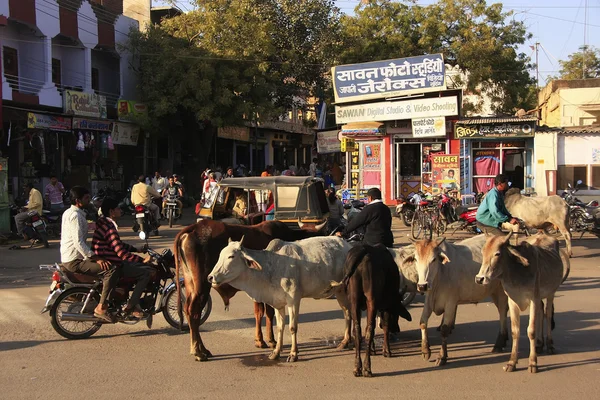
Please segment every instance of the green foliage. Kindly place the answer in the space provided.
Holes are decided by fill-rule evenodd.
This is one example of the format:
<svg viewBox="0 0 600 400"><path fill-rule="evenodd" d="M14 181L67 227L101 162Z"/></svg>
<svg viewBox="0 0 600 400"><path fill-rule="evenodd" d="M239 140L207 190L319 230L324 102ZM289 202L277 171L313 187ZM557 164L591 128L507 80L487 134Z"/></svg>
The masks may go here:
<svg viewBox="0 0 600 400"><path fill-rule="evenodd" d="M600 51L594 47L588 46L582 46L579 51L568 56L568 61L560 61L561 70L560 71L560 79L579 79L600 78Z"/></svg>

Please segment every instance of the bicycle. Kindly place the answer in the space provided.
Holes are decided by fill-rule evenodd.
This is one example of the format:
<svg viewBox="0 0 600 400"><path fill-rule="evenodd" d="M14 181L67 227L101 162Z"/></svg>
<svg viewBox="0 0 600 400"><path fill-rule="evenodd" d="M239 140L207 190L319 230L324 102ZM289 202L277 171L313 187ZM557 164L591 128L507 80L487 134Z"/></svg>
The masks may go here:
<svg viewBox="0 0 600 400"><path fill-rule="evenodd" d="M417 206L414 213L411 225L411 235L414 240L419 240L422 238L427 239L431 239L435 227L434 221L438 219L432 216L432 202L425 200L421 200L416 203Z"/></svg>

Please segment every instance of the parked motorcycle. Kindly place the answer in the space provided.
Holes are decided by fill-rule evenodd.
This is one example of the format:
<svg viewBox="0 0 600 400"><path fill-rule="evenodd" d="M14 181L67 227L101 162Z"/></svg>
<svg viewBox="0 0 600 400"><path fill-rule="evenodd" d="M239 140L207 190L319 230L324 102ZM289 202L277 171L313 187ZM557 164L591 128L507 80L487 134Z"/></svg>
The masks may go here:
<svg viewBox="0 0 600 400"><path fill-rule="evenodd" d="M396 216L401 219L403 223L406 227L410 227L412 222L417 203L415 203L416 199L414 192L407 199L401 196L396 207ZM420 191L415 195L419 197L424 197L424 194Z"/></svg>
<svg viewBox="0 0 600 400"><path fill-rule="evenodd" d="M600 237L600 209L598 201L594 200L587 203L580 201L575 195L583 181L579 180L575 189L569 183L567 189L563 192L561 196L569 206L569 225L571 232L578 232L583 236L584 233L588 232Z"/></svg>
<svg viewBox="0 0 600 400"><path fill-rule="evenodd" d="M144 232L148 238L150 232L154 232L157 237L159 234L159 229L158 231L159 223L155 218L154 213L149 210L149 208L143 205L135 206L133 215L135 216L135 221L132 228L135 233L140 232Z"/></svg>
<svg viewBox="0 0 600 400"><path fill-rule="evenodd" d="M42 218L46 224L46 229L48 236L53 237L60 237L61 233L62 221L62 217L67 208L64 208L60 210L52 210L44 209L43 212Z"/></svg>
<svg viewBox="0 0 600 400"><path fill-rule="evenodd" d="M69 272L60 265L56 263L52 265L40 265L40 269L48 270L53 272L49 295L43 308L42 313L50 311L51 323L56 332L67 339L82 339L90 337L100 329L102 325L109 323L94 317L94 310L98 303L103 282L92 276ZM178 300L174 269L175 265L174 256L170 249L166 249L162 253L154 252L146 243L144 250L154 258L156 271L141 297L140 304L145 315L143 319L151 329L153 316L162 312L165 319L171 326L177 329L181 326L185 330L189 329L186 321L180 321L178 314ZM135 324L141 321L121 311L128 299L135 283L135 279L121 278L109 299L109 305L108 312L115 317L113 323ZM204 323L209 316L212 308L212 301L209 295L208 301L201 314L200 324ZM180 280L182 302L185 302L184 281ZM145 233L141 232L139 238L146 239Z"/></svg>

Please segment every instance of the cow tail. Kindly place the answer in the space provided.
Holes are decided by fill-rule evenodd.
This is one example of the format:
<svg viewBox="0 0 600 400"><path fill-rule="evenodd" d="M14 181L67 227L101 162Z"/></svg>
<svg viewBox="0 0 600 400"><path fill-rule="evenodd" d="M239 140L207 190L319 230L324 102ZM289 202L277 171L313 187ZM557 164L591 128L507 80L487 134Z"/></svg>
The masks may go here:
<svg viewBox="0 0 600 400"><path fill-rule="evenodd" d="M567 253L566 255L566 249L565 251L561 250L559 250L560 256L565 267L564 276L560 284L564 283L567 279L570 273L570 259L568 255Z"/></svg>
<svg viewBox="0 0 600 400"><path fill-rule="evenodd" d="M176 279L177 301L177 309L179 320L179 329L183 332L183 312L181 302L181 289L179 268L180 264L180 257L185 258L185 253L181 247L182 238L181 238L184 231L181 231L176 237L174 244L175 271ZM183 259L184 264L186 259Z"/></svg>

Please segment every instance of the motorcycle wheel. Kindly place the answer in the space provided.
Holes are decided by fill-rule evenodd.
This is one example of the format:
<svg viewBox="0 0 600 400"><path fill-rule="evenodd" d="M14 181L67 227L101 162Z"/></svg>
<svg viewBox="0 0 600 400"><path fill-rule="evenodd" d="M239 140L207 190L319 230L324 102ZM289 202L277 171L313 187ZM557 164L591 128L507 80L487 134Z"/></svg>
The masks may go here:
<svg viewBox="0 0 600 400"><path fill-rule="evenodd" d="M411 225L414 214L414 211L410 210L406 210L408 211L402 212L402 218L403 223L406 227L410 227Z"/></svg>
<svg viewBox="0 0 600 400"><path fill-rule="evenodd" d="M89 292L89 288L79 287L75 287L65 291L57 298L50 312L51 318L51 325L58 334L68 339L83 339L88 338L100 329L101 323L92 321L88 322L62 321L62 312L76 313L80 312L87 296ZM95 293L94 298L89 302L87 307L92 313L99 301L99 294Z"/></svg>
<svg viewBox="0 0 600 400"><path fill-rule="evenodd" d="M571 232L581 232L582 228L585 224L584 218L584 214L581 210L577 209L570 214L569 219L569 228Z"/></svg>
<svg viewBox="0 0 600 400"><path fill-rule="evenodd" d="M45 248L49 248L48 235L46 231L44 230L45 231L41 231L37 232L40 238L40 239L43 243Z"/></svg>
<svg viewBox="0 0 600 400"><path fill-rule="evenodd" d="M170 291L166 296L165 301L165 306L163 310L163 315L166 321L174 328L179 329L179 317L177 307L177 293L176 288ZM202 311L199 325L202 325L208 318L212 310L212 300L210 294L207 301L207 302ZM182 323L182 327L184 331L189 331L189 325L184 315L184 319ZM185 291L182 284L181 289L181 294L182 308L185 303Z"/></svg>
<svg viewBox="0 0 600 400"><path fill-rule="evenodd" d="M173 209L169 209L169 226L171 229L173 225L174 215L174 211Z"/></svg>

